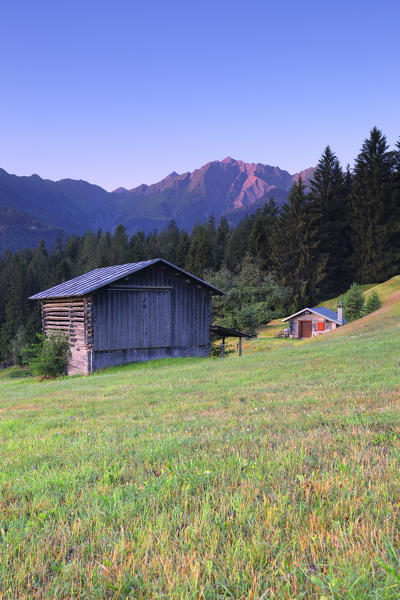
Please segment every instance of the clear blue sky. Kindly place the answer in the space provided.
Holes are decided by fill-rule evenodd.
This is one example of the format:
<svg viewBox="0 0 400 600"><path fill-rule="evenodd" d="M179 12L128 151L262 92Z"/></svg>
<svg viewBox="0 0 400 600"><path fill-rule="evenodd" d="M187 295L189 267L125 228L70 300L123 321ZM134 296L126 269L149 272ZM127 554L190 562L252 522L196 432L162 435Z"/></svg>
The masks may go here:
<svg viewBox="0 0 400 600"><path fill-rule="evenodd" d="M279 165L292 173L315 164L326 144L330 144L344 164L352 161L373 125L381 127L392 145L400 135L400 3L396 0L299 1L235 0L163 1L109 0L18 0L2 3L0 19L0 167L19 175L37 173L46 178L82 178L111 189L155 182L173 170L183 172L228 155L241 160Z"/></svg>

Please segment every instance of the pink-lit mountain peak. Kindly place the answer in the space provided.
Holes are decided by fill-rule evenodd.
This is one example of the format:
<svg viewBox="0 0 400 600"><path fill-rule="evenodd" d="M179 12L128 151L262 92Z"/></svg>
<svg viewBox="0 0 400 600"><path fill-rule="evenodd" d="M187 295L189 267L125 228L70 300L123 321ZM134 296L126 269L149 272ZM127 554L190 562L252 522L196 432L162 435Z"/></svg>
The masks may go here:
<svg viewBox="0 0 400 600"><path fill-rule="evenodd" d="M185 210L192 210L195 205L197 211L203 212L205 216L213 212L216 216L247 208L253 210L272 195L279 204L285 201L289 190L300 174L307 182L313 172L312 168L293 175L287 171L275 166L265 165L261 163L248 163L228 156L223 159L212 161L191 172L187 172L180 174L174 171L157 183L147 186L142 185L127 192L124 196L124 206L128 203L130 197L133 203L137 199L142 206L150 204L153 208L160 203L165 211L167 206L173 214L178 206ZM195 218L201 218L198 213Z"/></svg>

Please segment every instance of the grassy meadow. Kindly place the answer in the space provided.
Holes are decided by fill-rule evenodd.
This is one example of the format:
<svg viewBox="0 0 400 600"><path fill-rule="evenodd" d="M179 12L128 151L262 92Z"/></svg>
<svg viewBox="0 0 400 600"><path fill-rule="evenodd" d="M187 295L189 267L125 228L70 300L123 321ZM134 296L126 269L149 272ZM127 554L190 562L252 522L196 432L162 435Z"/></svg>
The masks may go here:
<svg viewBox="0 0 400 600"><path fill-rule="evenodd" d="M380 310L331 334L307 341L276 340L263 333L260 338L246 342L243 358L166 360L106 370L93 375L41 382L25 376L22 369L0 371L0 600L63 599L202 599L392 599L400 596L400 278L395 278Z"/></svg>

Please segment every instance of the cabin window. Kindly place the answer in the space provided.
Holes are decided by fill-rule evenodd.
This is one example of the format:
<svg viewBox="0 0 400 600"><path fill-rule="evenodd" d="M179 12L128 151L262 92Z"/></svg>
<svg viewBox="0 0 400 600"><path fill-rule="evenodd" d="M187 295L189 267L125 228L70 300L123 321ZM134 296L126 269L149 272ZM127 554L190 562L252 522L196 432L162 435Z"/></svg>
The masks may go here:
<svg viewBox="0 0 400 600"><path fill-rule="evenodd" d="M317 325L317 330L320 331L324 331L324 322L318 322Z"/></svg>
<svg viewBox="0 0 400 600"><path fill-rule="evenodd" d="M326 321L325 324L325 328L326 330L330 330L331 326L329 321Z"/></svg>

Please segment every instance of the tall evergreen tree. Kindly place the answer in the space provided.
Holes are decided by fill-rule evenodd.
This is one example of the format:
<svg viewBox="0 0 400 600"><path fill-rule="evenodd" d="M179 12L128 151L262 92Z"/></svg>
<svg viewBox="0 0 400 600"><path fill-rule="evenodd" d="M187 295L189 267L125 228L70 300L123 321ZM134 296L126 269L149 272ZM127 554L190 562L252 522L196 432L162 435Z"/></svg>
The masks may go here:
<svg viewBox="0 0 400 600"><path fill-rule="evenodd" d="M218 225L215 236L215 254L216 268L220 269L223 263L224 258L228 241L231 234L231 229L228 222L227 218L224 216L222 216Z"/></svg>
<svg viewBox="0 0 400 600"><path fill-rule="evenodd" d="M103 267L111 265L114 257L113 255L111 233L107 232L98 239L97 252L97 263L98 267Z"/></svg>
<svg viewBox="0 0 400 600"><path fill-rule="evenodd" d="M173 219L169 222L167 230L164 230L160 233L158 245L160 249L160 256L171 262L175 264L176 262L177 250L180 240L180 232L178 227Z"/></svg>
<svg viewBox="0 0 400 600"><path fill-rule="evenodd" d="M239 223L235 229L234 229L229 237L226 247L224 260L224 264L230 271L235 272L240 269L243 259L249 251L249 240L252 228L256 219L246 215Z"/></svg>
<svg viewBox="0 0 400 600"><path fill-rule="evenodd" d="M262 209L258 209L255 215L255 220L249 238L249 250L250 254L254 259L259 269L266 272L272 268L271 255L271 239L274 231L277 225L278 207L272 198L265 203Z"/></svg>
<svg viewBox="0 0 400 600"><path fill-rule="evenodd" d="M177 247L176 256L176 265L181 268L185 268L187 258L189 250L190 244L190 237L186 230L183 230L180 236L180 239Z"/></svg>
<svg viewBox="0 0 400 600"><path fill-rule="evenodd" d="M398 214L398 208L393 187L393 176L395 165L395 154L389 151L386 138L381 131L374 127L369 136L364 142L355 164L353 179L352 202L353 211L352 220L356 277L360 283L381 282L398 272L399 266L396 260L395 248L398 231L397 216L394 220L392 216Z"/></svg>
<svg viewBox="0 0 400 600"><path fill-rule="evenodd" d="M316 236L320 241L318 250L320 254L326 257L325 277L320 286L320 292L323 297L329 297L338 295L348 288L352 279L352 253L349 206L350 199L346 187L346 181L338 160L328 145L320 158L311 183L311 196L310 209L315 219Z"/></svg>
<svg viewBox="0 0 400 600"><path fill-rule="evenodd" d="M319 243L315 226L315 220L312 214L307 196L305 192L306 187L301 176L290 191L287 203L282 209L277 228L271 240L272 252L272 258L275 268L280 280L281 285L290 289L293 308L301 308L305 306L312 306L318 298L320 285L324 277L324 270L326 263L326 257L320 254L318 247Z"/></svg>
<svg viewBox="0 0 400 600"><path fill-rule="evenodd" d="M120 264L124 264L128 262L129 258L129 248L128 239L125 227L120 224L116 229L111 239L111 248L112 264L116 265Z"/></svg>
<svg viewBox="0 0 400 600"><path fill-rule="evenodd" d="M129 262L138 262L142 261L146 259L146 240L145 235L143 231L139 231L132 236L129 242Z"/></svg>
<svg viewBox="0 0 400 600"><path fill-rule="evenodd" d="M210 263L212 254L212 250L206 227L204 225L196 224L191 235L191 239L186 262L186 269L198 277L202 278Z"/></svg>

